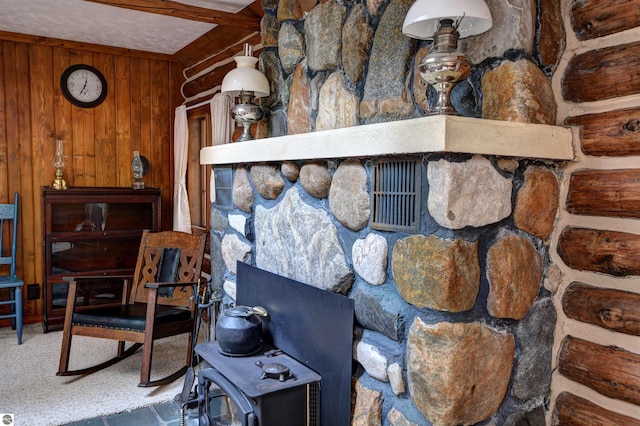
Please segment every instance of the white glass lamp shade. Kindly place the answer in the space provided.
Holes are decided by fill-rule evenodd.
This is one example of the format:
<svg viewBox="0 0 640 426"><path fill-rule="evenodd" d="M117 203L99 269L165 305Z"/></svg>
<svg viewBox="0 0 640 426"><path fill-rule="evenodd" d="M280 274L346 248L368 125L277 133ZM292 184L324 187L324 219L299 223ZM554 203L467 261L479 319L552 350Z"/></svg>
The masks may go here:
<svg viewBox="0 0 640 426"><path fill-rule="evenodd" d="M255 68L258 58L251 56L237 56L233 59L237 62L237 67L226 74L222 82L221 88L221 92L233 97L238 96L242 91L246 92L250 91L253 92L255 97L267 97L270 93L270 88L268 80L260 71Z"/></svg>
<svg viewBox="0 0 640 426"><path fill-rule="evenodd" d="M455 22L460 20L460 24L457 29L461 38L480 34L492 28L492 18L491 13L484 0L416 0L407 13L403 25L403 34L412 38L425 40L432 39L441 19L451 19Z"/></svg>

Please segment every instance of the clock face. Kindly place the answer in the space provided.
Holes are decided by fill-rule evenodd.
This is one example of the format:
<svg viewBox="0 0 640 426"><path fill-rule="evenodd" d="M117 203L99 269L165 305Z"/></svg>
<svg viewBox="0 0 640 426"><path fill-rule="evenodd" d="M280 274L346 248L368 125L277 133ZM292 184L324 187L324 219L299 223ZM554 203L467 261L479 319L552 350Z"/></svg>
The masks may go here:
<svg viewBox="0 0 640 426"><path fill-rule="evenodd" d="M98 70L90 66L82 64L70 66L62 75L61 80L61 89L66 98L75 105L84 108L89 108L97 106L106 98L107 90L106 80Z"/></svg>

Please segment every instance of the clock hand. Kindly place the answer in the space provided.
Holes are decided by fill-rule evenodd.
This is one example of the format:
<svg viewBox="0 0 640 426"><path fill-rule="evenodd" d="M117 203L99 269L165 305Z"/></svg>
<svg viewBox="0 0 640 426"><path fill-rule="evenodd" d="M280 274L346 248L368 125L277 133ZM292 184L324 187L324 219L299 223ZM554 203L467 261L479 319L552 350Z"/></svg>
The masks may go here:
<svg viewBox="0 0 640 426"><path fill-rule="evenodd" d="M88 79L85 79L85 82L82 89L81 89L80 93L83 94L85 93L86 88L88 81Z"/></svg>

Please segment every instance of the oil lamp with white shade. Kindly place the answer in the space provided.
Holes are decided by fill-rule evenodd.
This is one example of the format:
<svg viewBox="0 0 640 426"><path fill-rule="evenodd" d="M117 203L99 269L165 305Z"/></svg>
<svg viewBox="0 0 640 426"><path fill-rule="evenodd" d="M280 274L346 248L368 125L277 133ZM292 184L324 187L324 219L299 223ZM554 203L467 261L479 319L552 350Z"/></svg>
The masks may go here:
<svg viewBox="0 0 640 426"><path fill-rule="evenodd" d="M243 129L242 135L235 141L246 141L254 139L250 131L251 125L261 120L264 115L262 108L255 103L255 99L268 96L270 93L270 88L268 80L260 71L255 68L258 58L252 56L252 46L249 44L244 44L244 55L234 57L237 67L225 75L221 85L221 92L229 96L234 99L238 97L238 101L232 109L231 113L233 118Z"/></svg>
<svg viewBox="0 0 640 426"><path fill-rule="evenodd" d="M429 114L433 115L440 114L458 115L455 109L450 102L450 93L454 86L470 74L472 64L458 48L458 39L480 34L492 28L492 17L489 9L484 0L417 0L408 11L403 24L403 34L413 38L424 40L433 40L430 52L423 58L418 67L421 77L435 88L437 93L437 101Z"/></svg>

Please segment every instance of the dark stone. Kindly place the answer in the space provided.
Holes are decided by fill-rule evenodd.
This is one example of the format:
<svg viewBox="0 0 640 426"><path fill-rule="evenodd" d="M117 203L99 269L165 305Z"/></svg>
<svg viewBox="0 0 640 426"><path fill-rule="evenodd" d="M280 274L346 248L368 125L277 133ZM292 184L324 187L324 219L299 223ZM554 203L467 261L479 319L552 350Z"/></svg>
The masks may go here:
<svg viewBox="0 0 640 426"><path fill-rule="evenodd" d="M261 99L261 105L270 109L280 105L288 105L289 101L290 82L285 79L279 57L275 52L266 50L261 53L259 61L259 69L264 73L270 84L270 96Z"/></svg>
<svg viewBox="0 0 640 426"><path fill-rule="evenodd" d="M546 424L544 410L542 406L539 406L527 412L513 414L508 417L504 423L504 426L545 426Z"/></svg>
<svg viewBox="0 0 640 426"><path fill-rule="evenodd" d="M536 397L549 396L552 370L552 354L554 333L557 316L552 299L548 298L535 302L527 315L516 327L515 334L521 345L521 355L518 359L513 381L512 394L520 400L525 400Z"/></svg>
<svg viewBox="0 0 640 426"><path fill-rule="evenodd" d="M360 114L365 123L372 123L410 118L414 112L414 108L411 98L409 83L410 68L413 51L413 40L402 34L402 23L411 4L409 0L392 0L386 8L381 18L375 33L369 61L367 76L364 88L364 93L360 108Z"/></svg>
<svg viewBox="0 0 640 426"><path fill-rule="evenodd" d="M287 114L286 110L279 109L281 110L272 111L269 115L269 120L268 131L269 137L283 136L287 135Z"/></svg>
<svg viewBox="0 0 640 426"><path fill-rule="evenodd" d="M370 286L361 282L356 285L352 295L354 301L354 305L356 318L360 324L369 329L377 331L395 341L399 341L403 339L404 331L404 319L402 312L404 303L401 298L387 289L376 286Z"/></svg>

